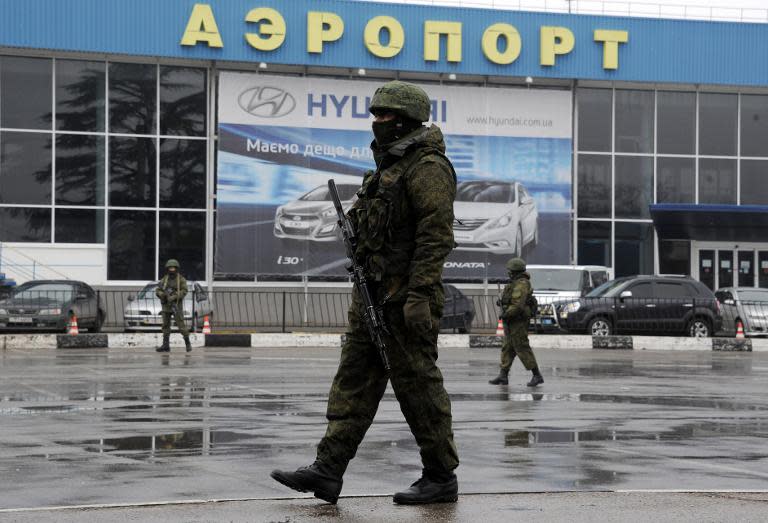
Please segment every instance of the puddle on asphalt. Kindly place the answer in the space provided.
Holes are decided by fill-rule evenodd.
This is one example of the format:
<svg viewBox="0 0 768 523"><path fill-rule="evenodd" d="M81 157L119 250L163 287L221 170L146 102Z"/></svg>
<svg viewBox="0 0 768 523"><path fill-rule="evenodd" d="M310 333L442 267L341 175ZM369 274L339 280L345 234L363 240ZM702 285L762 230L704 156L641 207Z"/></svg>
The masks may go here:
<svg viewBox="0 0 768 523"><path fill-rule="evenodd" d="M193 430L151 435L137 435L124 437L87 440L78 442L56 442L65 445L74 445L84 448L87 452L110 454L139 460L168 457L238 454L247 451L251 453L260 450L268 450L272 446L258 442L260 437L256 435L231 431L212 430L208 431L198 430Z"/></svg>

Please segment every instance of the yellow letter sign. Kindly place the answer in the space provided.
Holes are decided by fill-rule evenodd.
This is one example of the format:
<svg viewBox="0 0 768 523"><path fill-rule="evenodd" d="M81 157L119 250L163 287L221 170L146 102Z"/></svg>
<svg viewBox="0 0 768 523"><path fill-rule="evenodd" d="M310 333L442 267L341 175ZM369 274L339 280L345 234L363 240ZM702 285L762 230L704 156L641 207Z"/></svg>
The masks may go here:
<svg viewBox="0 0 768 523"><path fill-rule="evenodd" d="M371 19L367 24L364 31L364 43L369 52L374 55L381 58L390 58L396 56L402 49L404 45L405 35L402 25L395 18L387 16L378 16ZM380 34L382 29L386 29L389 34L389 41L387 46L381 45Z"/></svg>
<svg viewBox="0 0 768 523"><path fill-rule="evenodd" d="M461 62L462 58L462 24L459 22L435 21L426 21L424 27L424 61L440 61L440 35L447 35L447 48L446 57L449 62Z"/></svg>
<svg viewBox="0 0 768 523"><path fill-rule="evenodd" d="M512 63L518 58L521 51L521 38L519 32L514 26L503 23L497 23L488 27L484 33L482 39L482 50L487 59L494 63L504 65ZM498 41L500 37L504 37L506 41L506 48L504 52L499 52L498 47Z"/></svg>
<svg viewBox="0 0 768 523"><path fill-rule="evenodd" d="M563 27L542 26L540 30L540 65L555 66L555 55L564 55L569 53L574 49L575 39L573 33L568 29Z"/></svg>
<svg viewBox="0 0 768 523"><path fill-rule="evenodd" d="M618 47L619 43L624 43L628 42L628 32L619 30L594 30L594 40L597 42L603 42L603 69L618 69Z"/></svg>
<svg viewBox="0 0 768 523"><path fill-rule="evenodd" d="M285 39L286 33L286 24L284 19L278 11L270 8L254 8L245 16L245 21L251 23L261 23L259 27L258 33L246 33L245 37L248 43L254 48L261 51L273 51L282 45Z"/></svg>
<svg viewBox="0 0 768 523"><path fill-rule="evenodd" d="M223 44L211 7L207 4L195 4L191 14L186 28L181 41L181 45L188 46L195 46L198 42L203 42L207 43L209 47L222 48Z"/></svg>
<svg viewBox="0 0 768 523"><path fill-rule="evenodd" d="M340 39L344 31L344 22L337 14L328 12L319 12L309 11L307 17L307 51L311 53L323 53L323 42L332 42Z"/></svg>

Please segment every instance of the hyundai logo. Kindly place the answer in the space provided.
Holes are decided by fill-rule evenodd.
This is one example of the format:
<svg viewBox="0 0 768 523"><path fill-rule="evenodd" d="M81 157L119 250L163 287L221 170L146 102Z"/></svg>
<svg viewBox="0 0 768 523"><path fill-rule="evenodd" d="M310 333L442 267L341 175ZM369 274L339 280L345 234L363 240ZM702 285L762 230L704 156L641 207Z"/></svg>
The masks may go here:
<svg viewBox="0 0 768 523"><path fill-rule="evenodd" d="M294 216L293 219L295 221L301 221L302 217L300 216Z"/></svg>
<svg viewBox="0 0 768 523"><path fill-rule="evenodd" d="M284 116L292 112L296 106L296 100L291 94L284 90L279 88L266 86L248 88L241 93L238 99L238 104L244 111L253 116L264 118L276 118Z"/></svg>

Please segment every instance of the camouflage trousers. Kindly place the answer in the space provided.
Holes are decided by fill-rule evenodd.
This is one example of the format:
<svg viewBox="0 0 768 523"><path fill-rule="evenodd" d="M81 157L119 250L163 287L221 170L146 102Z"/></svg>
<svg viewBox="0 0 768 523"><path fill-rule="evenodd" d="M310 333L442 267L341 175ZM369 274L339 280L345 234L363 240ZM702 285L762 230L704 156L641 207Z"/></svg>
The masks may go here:
<svg viewBox="0 0 768 523"><path fill-rule="evenodd" d="M538 366L537 362L529 343L528 334L528 328L529 322L527 317L522 317L525 319L517 319L503 322L505 335L501 351L501 362L500 366L503 371L508 372L516 355L528 371Z"/></svg>
<svg viewBox="0 0 768 523"><path fill-rule="evenodd" d="M440 476L450 473L460 463L453 437L450 399L444 387L442 374L437 365L437 337L441 312L436 302L431 301L433 330L423 334L408 332L405 326L402 303L386 305L384 313L385 320L393 336L385 336L391 371L389 378L403 414L418 444L425 473ZM345 471L373 420L388 383L388 379L377 348L371 341L360 311L360 302L354 298L348 314L349 326L342 349L339 366L329 394L327 410L328 429L318 446L317 459L341 476Z"/></svg>
<svg viewBox="0 0 768 523"><path fill-rule="evenodd" d="M176 305L171 307L169 311L165 306L161 312L162 318L162 332L164 336L170 335L171 329L171 319L173 316L180 333L185 337L189 337L189 331L185 323L183 311L182 307L180 305Z"/></svg>

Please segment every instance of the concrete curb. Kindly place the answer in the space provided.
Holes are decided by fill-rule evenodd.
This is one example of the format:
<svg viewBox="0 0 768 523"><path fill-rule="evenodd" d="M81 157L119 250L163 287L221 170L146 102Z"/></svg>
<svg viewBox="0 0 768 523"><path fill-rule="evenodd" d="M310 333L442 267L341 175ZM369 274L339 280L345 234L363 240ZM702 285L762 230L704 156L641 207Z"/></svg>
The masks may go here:
<svg viewBox="0 0 768 523"><path fill-rule="evenodd" d="M768 339L704 338L637 336L592 337L585 335L551 335L533 334L528 336L533 349L582 350L589 349L612 350L648 350L758 352L768 352ZM111 333L107 334L83 334L75 336L50 334L12 334L0 335L0 349L59 348L143 348L159 346L162 341L161 333ZM339 348L343 342L344 334L314 333L255 333L251 334L190 334L193 347L224 347L287 348L304 347ZM463 348L498 349L502 346L502 337L491 335L440 334L437 345L441 349ZM184 348L183 338L174 332L171 336L171 347Z"/></svg>

